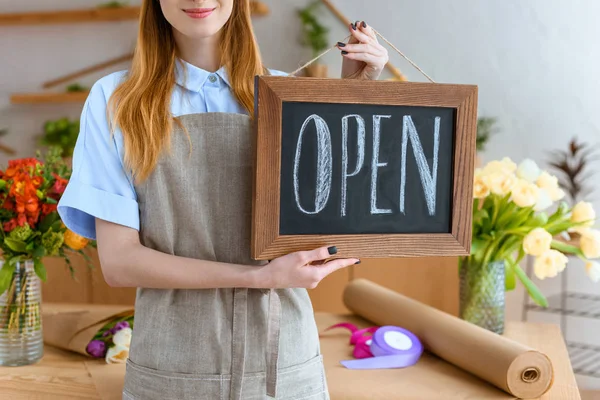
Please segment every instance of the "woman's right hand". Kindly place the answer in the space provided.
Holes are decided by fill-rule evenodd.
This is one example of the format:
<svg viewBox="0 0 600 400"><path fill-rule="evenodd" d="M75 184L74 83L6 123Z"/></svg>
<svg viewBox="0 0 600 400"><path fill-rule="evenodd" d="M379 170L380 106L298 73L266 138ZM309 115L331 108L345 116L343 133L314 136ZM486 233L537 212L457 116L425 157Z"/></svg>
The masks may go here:
<svg viewBox="0 0 600 400"><path fill-rule="evenodd" d="M335 246L330 247L323 247L309 251L302 251L291 253L281 257L274 259L267 264L259 268L259 281L265 284L264 288L301 288L314 289L320 282L324 278L335 271L361 262L358 258L335 259L328 261L324 261L337 252Z"/></svg>

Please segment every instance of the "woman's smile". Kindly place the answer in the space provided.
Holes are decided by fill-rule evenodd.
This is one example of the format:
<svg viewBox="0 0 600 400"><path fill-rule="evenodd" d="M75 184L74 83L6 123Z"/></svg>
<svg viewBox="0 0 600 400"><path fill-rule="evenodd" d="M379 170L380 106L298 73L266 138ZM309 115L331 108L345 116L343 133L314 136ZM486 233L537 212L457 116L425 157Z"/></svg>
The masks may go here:
<svg viewBox="0 0 600 400"><path fill-rule="evenodd" d="M185 9L183 10L186 14L192 18L205 18L211 15L216 8L216 7L212 8L201 8Z"/></svg>

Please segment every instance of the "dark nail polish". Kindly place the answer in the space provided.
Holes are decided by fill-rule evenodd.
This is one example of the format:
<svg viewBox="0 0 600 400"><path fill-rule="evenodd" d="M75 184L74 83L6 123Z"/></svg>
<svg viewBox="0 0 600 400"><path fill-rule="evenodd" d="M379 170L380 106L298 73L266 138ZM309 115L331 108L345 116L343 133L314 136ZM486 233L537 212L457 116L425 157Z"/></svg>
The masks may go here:
<svg viewBox="0 0 600 400"><path fill-rule="evenodd" d="M336 254L337 253L337 249L336 246L332 246L328 248L328 251L330 255Z"/></svg>
<svg viewBox="0 0 600 400"><path fill-rule="evenodd" d="M367 27L367 25L365 21L362 22L362 27L365 28Z"/></svg>
<svg viewBox="0 0 600 400"><path fill-rule="evenodd" d="M360 264L361 262L361 260L359 260L354 264L357 265L355 264Z"/></svg>
<svg viewBox="0 0 600 400"><path fill-rule="evenodd" d="M339 42L337 43L339 47L345 47L346 45L346 44L342 42Z"/></svg>
<svg viewBox="0 0 600 400"><path fill-rule="evenodd" d="M343 55L347 55L349 53L346 51L341 51L342 56Z"/></svg>
<svg viewBox="0 0 600 400"><path fill-rule="evenodd" d="M352 22L351 27L353 30L356 30L356 25L357 24L353 23Z"/></svg>

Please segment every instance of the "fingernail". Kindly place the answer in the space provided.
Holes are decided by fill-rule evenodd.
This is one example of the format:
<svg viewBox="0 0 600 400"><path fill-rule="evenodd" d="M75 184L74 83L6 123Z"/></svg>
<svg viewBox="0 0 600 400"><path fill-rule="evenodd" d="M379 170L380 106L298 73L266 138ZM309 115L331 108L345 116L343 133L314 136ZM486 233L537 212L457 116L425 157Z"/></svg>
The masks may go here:
<svg viewBox="0 0 600 400"><path fill-rule="evenodd" d="M336 254L337 253L337 249L336 246L330 246L332 247L328 247L328 251L330 255Z"/></svg>
<svg viewBox="0 0 600 400"><path fill-rule="evenodd" d="M339 47L345 47L346 45L346 44L342 42L339 42L337 43Z"/></svg>
<svg viewBox="0 0 600 400"><path fill-rule="evenodd" d="M361 260L359 260L354 264L357 265L355 264L360 264L361 262Z"/></svg>
<svg viewBox="0 0 600 400"><path fill-rule="evenodd" d="M352 22L351 27L353 30L356 30L356 25L357 24L353 23Z"/></svg>
<svg viewBox="0 0 600 400"><path fill-rule="evenodd" d="M347 55L349 53L346 51L341 51L342 56L343 55Z"/></svg>
<svg viewBox="0 0 600 400"><path fill-rule="evenodd" d="M367 25L365 21L362 22L362 27L365 28L367 27Z"/></svg>

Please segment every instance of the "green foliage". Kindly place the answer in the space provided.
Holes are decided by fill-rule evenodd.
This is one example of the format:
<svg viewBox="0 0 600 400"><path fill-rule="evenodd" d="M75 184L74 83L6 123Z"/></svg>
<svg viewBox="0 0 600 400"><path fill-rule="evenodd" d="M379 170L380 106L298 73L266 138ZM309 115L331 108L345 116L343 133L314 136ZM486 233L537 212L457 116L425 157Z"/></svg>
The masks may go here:
<svg viewBox="0 0 600 400"><path fill-rule="evenodd" d="M47 121L44 125L44 133L40 139L40 145L56 147L50 151L55 152L50 155L52 156L56 155L54 153L58 152L58 157L71 157L79 134L80 124L78 120L74 120L72 121L65 117L55 120Z"/></svg>
<svg viewBox="0 0 600 400"><path fill-rule="evenodd" d="M82 85L78 83L75 83L68 85L66 89L68 93L69 92L84 92L89 90L89 88Z"/></svg>
<svg viewBox="0 0 600 400"><path fill-rule="evenodd" d="M322 3L318 0L312 2L306 7L297 11L302 24L302 38L301 43L303 46L311 48L314 57L316 56L329 46L328 37L329 29L320 23L317 18L316 13L321 4Z"/></svg>
<svg viewBox="0 0 600 400"><path fill-rule="evenodd" d="M494 129L497 121L496 118L490 117L482 117L478 119L477 125L477 129L476 146L477 151L481 151L485 150L485 146L494 132Z"/></svg>
<svg viewBox="0 0 600 400"><path fill-rule="evenodd" d="M115 1L110 1L103 3L100 4L96 7L101 8L119 8L124 7L128 5L128 1L119 1L113 0Z"/></svg>

